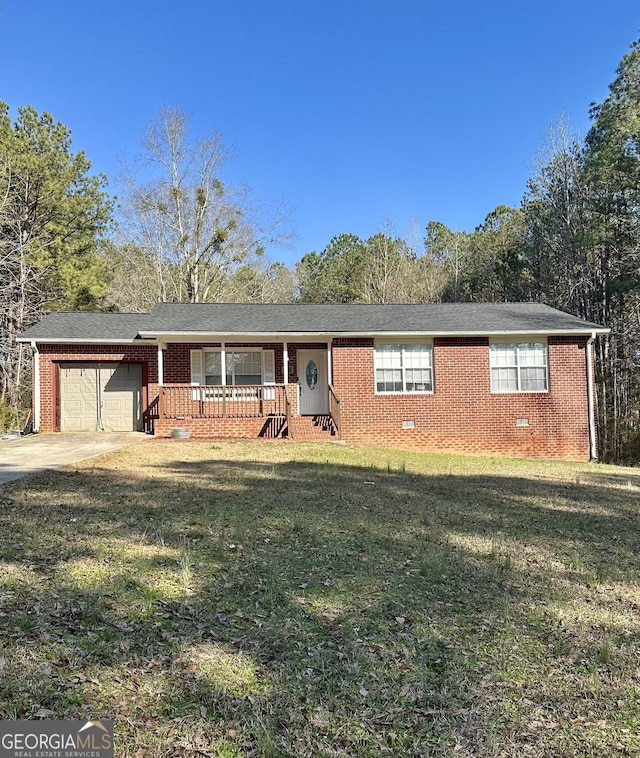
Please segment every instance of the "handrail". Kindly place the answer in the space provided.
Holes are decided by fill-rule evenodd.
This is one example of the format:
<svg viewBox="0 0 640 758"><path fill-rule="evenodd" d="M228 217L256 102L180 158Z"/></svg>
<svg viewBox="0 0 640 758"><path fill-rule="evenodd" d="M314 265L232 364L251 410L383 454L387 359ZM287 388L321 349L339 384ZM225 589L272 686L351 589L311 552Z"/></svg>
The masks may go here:
<svg viewBox="0 0 640 758"><path fill-rule="evenodd" d="M335 426L337 440L341 440L341 418L340 399L338 398L332 385L330 383L329 388L329 411Z"/></svg>
<svg viewBox="0 0 640 758"><path fill-rule="evenodd" d="M148 405L146 410L143 413L143 429L146 434L154 434L155 428L154 422L162 416L160 416L161 400L161 394L153 399Z"/></svg>

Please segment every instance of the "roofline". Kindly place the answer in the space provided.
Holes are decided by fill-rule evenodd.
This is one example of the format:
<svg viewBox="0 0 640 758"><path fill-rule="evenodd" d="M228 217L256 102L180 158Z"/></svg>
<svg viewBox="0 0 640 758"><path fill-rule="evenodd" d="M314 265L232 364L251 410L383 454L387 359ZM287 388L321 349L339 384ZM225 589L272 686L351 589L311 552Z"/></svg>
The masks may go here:
<svg viewBox="0 0 640 758"><path fill-rule="evenodd" d="M401 331L394 330L355 332L316 331L312 332L227 332L193 331L156 332L140 331L141 338L153 338L163 342L172 337L187 338L197 341L206 338L247 338L256 339L279 338L356 338L376 336L422 336L445 337L521 335L541 334L553 336L569 335L584 336L590 336L594 334L608 334L611 329L602 327L592 328L587 327L572 329L548 329L486 330L471 330L443 331L423 330Z"/></svg>
<svg viewBox="0 0 640 758"><path fill-rule="evenodd" d="M594 328L541 330L537 329L499 330L430 331L426 330L414 331L395 331L337 332L206 332L196 331L166 332L140 332L139 338L103 339L71 338L37 337L17 337L16 341L20 343L87 345L99 345L142 344L153 345L168 341L172 338L180 338L187 342L195 342L216 339L278 340L285 341L291 338L303 338L311 340L341 338L394 337L477 337L538 335L553 336L581 336L602 335L610 333L610 328L599 327Z"/></svg>
<svg viewBox="0 0 640 758"><path fill-rule="evenodd" d="M146 338L142 339L138 338L104 339L68 338L36 337L17 337L16 341L22 343L57 344L80 344L103 345L140 344L147 344L152 345L157 344L157 340L153 338L148 339Z"/></svg>

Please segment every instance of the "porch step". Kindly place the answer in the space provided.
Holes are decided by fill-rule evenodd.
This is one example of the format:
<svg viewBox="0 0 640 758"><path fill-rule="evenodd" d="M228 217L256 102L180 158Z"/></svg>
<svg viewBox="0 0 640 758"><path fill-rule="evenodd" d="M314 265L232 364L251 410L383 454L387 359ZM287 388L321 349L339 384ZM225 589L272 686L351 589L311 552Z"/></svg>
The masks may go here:
<svg viewBox="0 0 640 758"><path fill-rule="evenodd" d="M291 430L289 436L296 441L327 441L336 435L336 428L333 420L330 414L320 414L312 416L301 416L290 419Z"/></svg>

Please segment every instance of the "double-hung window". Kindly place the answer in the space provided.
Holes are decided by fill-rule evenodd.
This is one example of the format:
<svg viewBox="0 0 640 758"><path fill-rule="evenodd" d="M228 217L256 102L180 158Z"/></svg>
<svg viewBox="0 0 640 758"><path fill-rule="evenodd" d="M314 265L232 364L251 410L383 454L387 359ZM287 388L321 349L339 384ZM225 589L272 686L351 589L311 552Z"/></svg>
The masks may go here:
<svg viewBox="0 0 640 758"><path fill-rule="evenodd" d="M376 390L379 393L433 393L433 353L431 344L390 344L376 344L374 357Z"/></svg>
<svg viewBox="0 0 640 758"><path fill-rule="evenodd" d="M259 352L229 351L225 353L226 384L231 385L258 385L263 384L262 350Z"/></svg>
<svg viewBox="0 0 640 758"><path fill-rule="evenodd" d="M221 353L218 351L204 351L204 380L203 384L210 386L214 386L223 384L222 383ZM193 370L192 372L192 382L193 380Z"/></svg>
<svg viewBox="0 0 640 758"><path fill-rule="evenodd" d="M498 342L490 344L491 391L495 393L524 392L548 392L548 352L546 342L533 341L518 343L504 343Z"/></svg>

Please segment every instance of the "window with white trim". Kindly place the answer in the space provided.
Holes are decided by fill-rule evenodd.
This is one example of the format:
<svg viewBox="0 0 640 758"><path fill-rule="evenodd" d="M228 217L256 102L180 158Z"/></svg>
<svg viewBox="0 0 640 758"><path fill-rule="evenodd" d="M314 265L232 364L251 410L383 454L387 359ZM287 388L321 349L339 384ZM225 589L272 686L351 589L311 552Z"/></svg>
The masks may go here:
<svg viewBox="0 0 640 758"><path fill-rule="evenodd" d="M491 391L495 393L528 392L548 392L548 351L546 342L535 342L509 343L494 342L490 346Z"/></svg>
<svg viewBox="0 0 640 758"><path fill-rule="evenodd" d="M235 348L224 350L224 376L222 370L222 349L191 350L191 384L212 386L229 385L266 385L275 383L275 363L273 350L257 348L241 350Z"/></svg>
<svg viewBox="0 0 640 758"><path fill-rule="evenodd" d="M433 357L432 344L394 344L376 344L374 355L376 390L379 393L433 393Z"/></svg>

